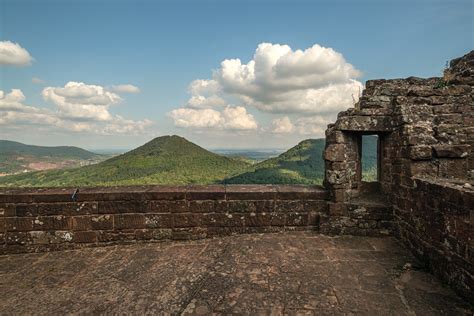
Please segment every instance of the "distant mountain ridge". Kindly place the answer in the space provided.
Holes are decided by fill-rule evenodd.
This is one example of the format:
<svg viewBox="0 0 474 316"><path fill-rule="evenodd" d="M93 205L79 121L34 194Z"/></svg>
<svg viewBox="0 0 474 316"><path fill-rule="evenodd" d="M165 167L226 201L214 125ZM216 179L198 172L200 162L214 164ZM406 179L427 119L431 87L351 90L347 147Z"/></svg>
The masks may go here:
<svg viewBox="0 0 474 316"><path fill-rule="evenodd" d="M78 147L72 146L43 146L29 145L18 142L6 140L0 140L0 155L15 154L23 155L40 156L51 156L61 158L91 159L99 155L97 154Z"/></svg>
<svg viewBox="0 0 474 316"><path fill-rule="evenodd" d="M70 168L97 162L105 159L107 157L83 149L78 147L70 146L57 146L53 147L43 146L28 145L18 142L6 140L0 140L0 175L11 174L15 174L27 171Z"/></svg>

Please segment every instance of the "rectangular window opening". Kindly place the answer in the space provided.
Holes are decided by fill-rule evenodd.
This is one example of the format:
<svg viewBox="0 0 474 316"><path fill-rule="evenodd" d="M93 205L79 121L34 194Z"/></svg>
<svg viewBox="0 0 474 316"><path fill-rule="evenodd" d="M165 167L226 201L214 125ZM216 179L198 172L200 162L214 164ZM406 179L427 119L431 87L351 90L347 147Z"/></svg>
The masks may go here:
<svg viewBox="0 0 474 316"><path fill-rule="evenodd" d="M362 181L367 182L378 182L380 178L379 161L379 135L362 135L362 153L361 157L362 177Z"/></svg>

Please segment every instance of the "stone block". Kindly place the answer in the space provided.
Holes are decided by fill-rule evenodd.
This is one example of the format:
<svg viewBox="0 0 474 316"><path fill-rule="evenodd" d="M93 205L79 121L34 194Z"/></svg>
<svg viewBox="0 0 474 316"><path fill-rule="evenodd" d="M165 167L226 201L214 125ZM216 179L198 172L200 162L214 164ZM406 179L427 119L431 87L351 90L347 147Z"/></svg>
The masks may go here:
<svg viewBox="0 0 474 316"><path fill-rule="evenodd" d="M344 132L336 130L332 131L326 135L326 142L329 143L345 143L349 141L350 139Z"/></svg>
<svg viewBox="0 0 474 316"><path fill-rule="evenodd" d="M428 160L432 158L432 146L422 145L420 146L412 146L408 147L409 151L408 149L410 159L415 160Z"/></svg>
<svg viewBox="0 0 474 316"><path fill-rule="evenodd" d="M443 159L439 159L438 177L448 178L467 179L468 173L468 168L467 159L452 159L447 158Z"/></svg>
<svg viewBox="0 0 474 316"><path fill-rule="evenodd" d="M294 201L276 201L275 206L275 212L287 213L292 212L304 212L304 201L302 200L296 200Z"/></svg>
<svg viewBox="0 0 474 316"><path fill-rule="evenodd" d="M336 127L342 131L346 131L375 132L389 132L393 130L393 126L392 119L388 116L379 116L375 117L367 116L348 116L339 118L336 122Z"/></svg>
<svg viewBox="0 0 474 316"><path fill-rule="evenodd" d="M151 200L146 202L146 213L182 213L189 212L189 203L193 203L183 200L181 201Z"/></svg>
<svg viewBox="0 0 474 316"><path fill-rule="evenodd" d="M34 219L32 218L21 218L11 217L5 219L5 228L7 232L20 232L29 231L33 230L34 224Z"/></svg>
<svg viewBox="0 0 474 316"><path fill-rule="evenodd" d="M16 205L14 204L10 204L4 203L6 204L0 204L0 218L3 217L11 217L16 216Z"/></svg>
<svg viewBox="0 0 474 316"><path fill-rule="evenodd" d="M102 214L110 214L131 213L141 213L146 212L147 209L145 201L137 200L128 200L124 201L100 201L98 205L99 213Z"/></svg>
<svg viewBox="0 0 474 316"><path fill-rule="evenodd" d="M227 202L218 200L218 201L207 200L205 201L190 201L189 204L189 212L196 213L222 213L227 211Z"/></svg>
<svg viewBox="0 0 474 316"><path fill-rule="evenodd" d="M243 227L245 223L245 219L248 214L246 213L208 213L202 215L202 219L201 224L206 227Z"/></svg>
<svg viewBox="0 0 474 316"><path fill-rule="evenodd" d="M275 226L284 226L286 217L284 213L270 212L264 212L262 213L252 213L246 214L245 221L245 225L251 227Z"/></svg>
<svg viewBox="0 0 474 316"><path fill-rule="evenodd" d="M229 200L274 200L276 196L276 187L269 185L226 185L226 199Z"/></svg>
<svg viewBox="0 0 474 316"><path fill-rule="evenodd" d="M432 134L433 133L427 134L429 133L425 134L420 133L418 134L408 135L407 140L409 145L413 146L428 145L432 145L437 143L437 141Z"/></svg>
<svg viewBox="0 0 474 316"><path fill-rule="evenodd" d="M353 178L356 174L356 170L346 169L344 170L326 170L326 175L325 179L329 184L333 185L337 185L348 184Z"/></svg>
<svg viewBox="0 0 474 316"><path fill-rule="evenodd" d="M98 233L94 231L78 231L74 233L72 241L75 243L96 243L98 240Z"/></svg>
<svg viewBox="0 0 474 316"><path fill-rule="evenodd" d="M150 200L184 200L186 197L188 186L172 186L168 185L164 186L157 185L159 186L152 186L147 189L142 195L143 199Z"/></svg>
<svg viewBox="0 0 474 316"><path fill-rule="evenodd" d="M36 204L30 203L26 204L20 203L22 204L16 204L15 215L19 217L27 217L38 216L38 204Z"/></svg>
<svg viewBox="0 0 474 316"><path fill-rule="evenodd" d="M463 114L459 113L451 113L449 114L440 114L436 115L434 119L434 123L437 125L444 124L462 124L463 122Z"/></svg>
<svg viewBox="0 0 474 316"><path fill-rule="evenodd" d="M304 212L291 212L286 215L286 226L307 226L309 221L309 217L308 213Z"/></svg>
<svg viewBox="0 0 474 316"><path fill-rule="evenodd" d="M70 230L72 227L72 220L70 216L58 215L54 216L41 216L34 218L33 222L33 226L34 226L32 230L39 230L37 231L44 230L52 231L59 230Z"/></svg>
<svg viewBox="0 0 474 316"><path fill-rule="evenodd" d="M347 152L348 150L345 144L331 144L327 145L324 151L324 159L330 161L346 161L347 157Z"/></svg>
<svg viewBox="0 0 474 316"><path fill-rule="evenodd" d="M165 213L163 214L146 214L145 217L145 224L146 228L171 228L174 226L173 215L169 213Z"/></svg>
<svg viewBox="0 0 474 316"><path fill-rule="evenodd" d="M328 202L326 201L312 200L308 200L304 201L304 211L307 212L313 212L326 214L328 211Z"/></svg>
<svg viewBox="0 0 474 316"><path fill-rule="evenodd" d="M122 230L123 229L141 229L146 228L146 224L145 217L143 214L122 214L118 215L114 215L114 229Z"/></svg>
<svg viewBox="0 0 474 316"><path fill-rule="evenodd" d="M360 109L375 108L386 108L390 106L391 104L392 99L390 96L382 95L375 95L371 96L363 96L359 98L359 103Z"/></svg>
<svg viewBox="0 0 474 316"><path fill-rule="evenodd" d="M271 200L262 200L258 201L227 201L227 212L232 213L249 213L253 212L257 213L266 212L273 212L275 207L275 202Z"/></svg>
<svg viewBox="0 0 474 316"><path fill-rule="evenodd" d="M102 243L117 242L130 242L135 240L136 236L135 231L137 230L133 229L128 229L118 230L114 229L114 230L101 231L97 231L97 236L98 242Z"/></svg>
<svg viewBox="0 0 474 316"><path fill-rule="evenodd" d="M226 189L224 185L192 185L187 187L187 191L186 198L189 200L224 200L226 193Z"/></svg>
<svg viewBox="0 0 474 316"><path fill-rule="evenodd" d="M8 245L25 245L30 244L32 243L32 239L29 233L27 232L6 232L5 235L5 243Z"/></svg>
<svg viewBox="0 0 474 316"><path fill-rule="evenodd" d="M470 151L470 146L468 145L456 145L440 144L438 145L434 145L433 148L437 157L442 158L464 158L468 156Z"/></svg>
<svg viewBox="0 0 474 316"><path fill-rule="evenodd" d="M324 188L320 186L298 185L276 185L276 200L301 200L310 199L314 200L319 199L328 199L328 192Z"/></svg>
<svg viewBox="0 0 474 316"><path fill-rule="evenodd" d="M329 211L329 215L332 216L347 216L348 214L348 208L346 204L342 203L335 203L329 202L328 205Z"/></svg>
<svg viewBox="0 0 474 316"><path fill-rule="evenodd" d="M75 231L99 230L109 230L113 229L113 215L106 214L106 215L79 216L74 216L72 219L72 229Z"/></svg>
<svg viewBox="0 0 474 316"><path fill-rule="evenodd" d="M201 226L201 218L203 215L199 213L178 213L173 215L174 225L174 227L180 228L191 227L197 227Z"/></svg>

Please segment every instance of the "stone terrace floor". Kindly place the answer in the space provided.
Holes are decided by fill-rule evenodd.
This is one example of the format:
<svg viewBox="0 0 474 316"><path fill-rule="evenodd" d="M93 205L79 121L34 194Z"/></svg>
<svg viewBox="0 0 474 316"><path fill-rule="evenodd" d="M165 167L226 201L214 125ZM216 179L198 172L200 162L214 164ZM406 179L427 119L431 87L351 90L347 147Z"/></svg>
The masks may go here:
<svg viewBox="0 0 474 316"><path fill-rule="evenodd" d="M47 253L0 256L0 314L62 314L66 313L99 314L158 314L162 313L179 314L268 314L336 315L341 314L401 315L472 314L473 309L431 275L419 269L412 256L393 238L331 237L308 232L249 235L195 241L124 245Z"/></svg>

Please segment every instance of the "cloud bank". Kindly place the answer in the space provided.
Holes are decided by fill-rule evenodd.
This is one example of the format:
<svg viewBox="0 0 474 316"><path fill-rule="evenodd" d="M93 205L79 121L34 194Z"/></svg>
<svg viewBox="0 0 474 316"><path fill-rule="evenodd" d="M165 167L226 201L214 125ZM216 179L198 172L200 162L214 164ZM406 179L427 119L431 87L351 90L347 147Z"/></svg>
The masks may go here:
<svg viewBox="0 0 474 316"><path fill-rule="evenodd" d="M154 123L149 120L130 120L119 115L115 115L110 112L110 107L122 101L119 95L99 85L91 85L81 82L74 82L70 81L63 87L47 87L43 89L42 94L44 100L51 103L55 106L55 110L27 105L24 103L25 97L21 90L15 88L8 93L0 90L0 126L7 128L17 128L22 125L37 125L44 128L76 132L85 132L104 135L125 134L138 134L146 132L147 128Z"/></svg>
<svg viewBox="0 0 474 316"><path fill-rule="evenodd" d="M17 43L14 43L10 41L0 41L0 65L26 66L31 64L34 59L27 50L22 47Z"/></svg>
<svg viewBox="0 0 474 316"><path fill-rule="evenodd" d="M188 89L191 96L183 108L171 111L169 115L174 121L176 126L186 128L202 128L218 126L222 129L231 128L230 120L221 119L233 104L237 102L241 117L246 117L248 109L254 109L263 114L283 114L285 115L272 121L270 127L262 130L280 134L293 133L322 136L327 124L332 121L337 113L351 107L364 87L357 79L362 73L346 61L342 54L334 50L316 44L304 50L294 50L288 45L261 43L257 47L252 59L245 64L239 59L227 59L222 61L219 68L213 71L211 79L199 79L192 82ZM241 124L256 129L258 124L252 116L253 124ZM288 116L293 116L294 123Z"/></svg>

